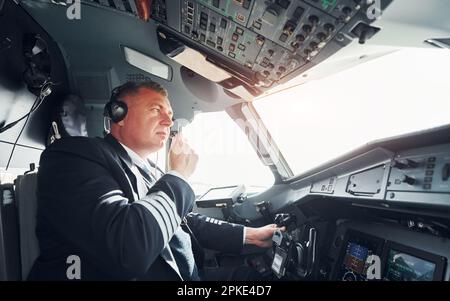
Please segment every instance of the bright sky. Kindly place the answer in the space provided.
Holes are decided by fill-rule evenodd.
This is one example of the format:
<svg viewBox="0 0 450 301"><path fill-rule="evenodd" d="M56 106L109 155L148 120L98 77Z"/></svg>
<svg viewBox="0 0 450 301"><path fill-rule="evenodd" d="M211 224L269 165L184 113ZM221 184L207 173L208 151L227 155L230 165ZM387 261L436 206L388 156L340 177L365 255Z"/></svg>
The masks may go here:
<svg viewBox="0 0 450 301"><path fill-rule="evenodd" d="M293 171L296 175L306 171L374 140L438 126L450 123L450 51L430 49L405 49L327 78L296 87L255 101L254 105L277 143Z"/></svg>
<svg viewBox="0 0 450 301"><path fill-rule="evenodd" d="M269 168L262 164L242 131L225 112L214 112L212 113L202 113L197 115L192 123L183 128L183 135L188 141L191 146L199 155L199 161L196 170L189 180L196 192L203 191L209 187L229 186L243 184L247 186L247 192L252 188L249 186L259 186L268 187L273 184L274 178Z"/></svg>

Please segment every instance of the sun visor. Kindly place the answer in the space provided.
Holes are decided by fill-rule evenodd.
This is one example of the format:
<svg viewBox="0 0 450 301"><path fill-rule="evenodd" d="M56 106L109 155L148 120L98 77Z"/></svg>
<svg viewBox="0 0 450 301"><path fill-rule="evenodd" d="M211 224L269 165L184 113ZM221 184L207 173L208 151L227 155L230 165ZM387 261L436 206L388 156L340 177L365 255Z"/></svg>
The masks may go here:
<svg viewBox="0 0 450 301"><path fill-rule="evenodd" d="M214 65L206 60L206 56L199 52L189 47L185 47L183 51L172 57L171 58L180 64L184 66L210 80L216 82L221 82L231 77L231 75L222 69Z"/></svg>

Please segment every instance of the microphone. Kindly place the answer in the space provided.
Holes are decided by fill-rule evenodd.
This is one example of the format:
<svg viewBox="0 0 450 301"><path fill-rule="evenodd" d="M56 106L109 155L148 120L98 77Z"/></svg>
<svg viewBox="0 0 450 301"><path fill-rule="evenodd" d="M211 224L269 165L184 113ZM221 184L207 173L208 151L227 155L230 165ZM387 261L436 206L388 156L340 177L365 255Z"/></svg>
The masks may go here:
<svg viewBox="0 0 450 301"><path fill-rule="evenodd" d="M182 127L180 123L177 119L172 118L173 125L172 126L170 130L170 134L169 135L170 139L172 139L180 132L181 132Z"/></svg>
<svg viewBox="0 0 450 301"><path fill-rule="evenodd" d="M188 122L187 120L182 118L176 119L172 118L173 124L171 128L170 129L169 138L167 142L168 149L170 149L173 140L179 133L183 133L182 132L183 127L189 124L189 120Z"/></svg>

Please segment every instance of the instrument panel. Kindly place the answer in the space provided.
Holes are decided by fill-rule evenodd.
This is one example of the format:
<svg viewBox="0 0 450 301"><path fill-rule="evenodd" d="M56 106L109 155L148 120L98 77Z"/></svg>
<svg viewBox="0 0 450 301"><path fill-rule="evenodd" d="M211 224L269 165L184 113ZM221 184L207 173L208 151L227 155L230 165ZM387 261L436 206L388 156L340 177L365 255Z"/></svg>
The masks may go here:
<svg viewBox="0 0 450 301"><path fill-rule="evenodd" d="M408 231L399 227L366 223L349 222L338 228L328 255L333 258L336 265L331 275L331 279L343 281L364 281L373 280L396 281L440 281L449 276L444 275L447 266L449 245L447 241L440 238Z"/></svg>
<svg viewBox="0 0 450 301"><path fill-rule="evenodd" d="M349 161L341 166L329 169L323 179L309 181L310 188L309 195L327 195L348 199L373 200L372 204L377 205L389 206L389 204L420 205L450 207L450 144L438 145L390 153L386 150L378 149L368 153L368 159L367 163ZM296 189L307 186L308 181L303 180L290 184ZM369 156L377 157L370 161Z"/></svg>
<svg viewBox="0 0 450 301"><path fill-rule="evenodd" d="M380 29L369 25L375 20L372 9L380 13L390 4L391 0L381 1L344 0L329 1L307 0L303 1L285 0L184 0L170 2L171 7L180 6L181 12L178 16L168 8L169 2L161 0L152 2L153 11L164 11L167 15L155 14L156 20L168 26L184 39L183 41L201 48L212 62L219 58L234 64L230 72L245 80L247 84L264 89L292 78L335 53L355 39L359 39L362 44Z"/></svg>
<svg viewBox="0 0 450 301"><path fill-rule="evenodd" d="M420 133L416 133L372 143L308 172L289 184L290 192L272 196L270 204L272 212L276 212L275 224L286 227L286 233L280 232L273 240L275 245L272 257L272 271L279 279L294 280L310 279L319 280L362 281L378 280L389 281L438 281L450 279L448 264L450 249L450 145L447 139L450 128L446 126ZM264 198L271 196L267 193Z"/></svg>
<svg viewBox="0 0 450 301"><path fill-rule="evenodd" d="M324 224L309 222L305 224L299 224L284 233L280 231L275 233L273 238L274 246L271 269L276 276L283 280L298 280L305 279L345 281L440 281L449 279L450 273L447 269L450 247L449 240L442 237L411 231L399 225L390 225L365 221L346 221L338 224L334 233L330 233L331 240L327 242L327 232Z"/></svg>

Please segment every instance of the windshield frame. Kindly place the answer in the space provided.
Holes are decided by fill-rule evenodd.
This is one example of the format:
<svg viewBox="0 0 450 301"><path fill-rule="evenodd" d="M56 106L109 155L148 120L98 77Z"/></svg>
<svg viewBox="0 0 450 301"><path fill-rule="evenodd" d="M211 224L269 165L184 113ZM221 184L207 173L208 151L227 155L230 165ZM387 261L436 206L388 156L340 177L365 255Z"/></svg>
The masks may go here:
<svg viewBox="0 0 450 301"><path fill-rule="evenodd" d="M270 168L275 178L274 186L294 177L294 175L292 171L266 126L251 102L244 102L231 106L225 110L230 117L239 127L243 131L262 163Z"/></svg>

